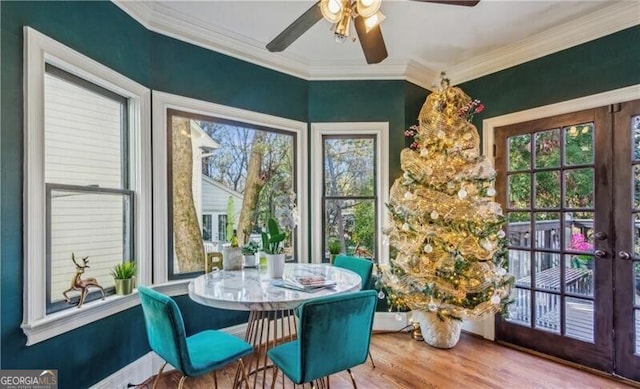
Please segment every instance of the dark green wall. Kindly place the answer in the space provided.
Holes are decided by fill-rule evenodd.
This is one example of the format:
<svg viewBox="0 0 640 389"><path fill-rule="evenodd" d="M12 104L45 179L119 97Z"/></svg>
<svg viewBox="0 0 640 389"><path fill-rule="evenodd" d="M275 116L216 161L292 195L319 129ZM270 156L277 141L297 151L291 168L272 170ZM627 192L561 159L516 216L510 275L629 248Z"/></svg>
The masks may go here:
<svg viewBox="0 0 640 389"><path fill-rule="evenodd" d="M586 96L640 83L640 26L636 26L611 35L541 58L491 74L459 85L470 97L479 99L485 104L486 110L474 118L474 123L480 130L482 119Z"/></svg>

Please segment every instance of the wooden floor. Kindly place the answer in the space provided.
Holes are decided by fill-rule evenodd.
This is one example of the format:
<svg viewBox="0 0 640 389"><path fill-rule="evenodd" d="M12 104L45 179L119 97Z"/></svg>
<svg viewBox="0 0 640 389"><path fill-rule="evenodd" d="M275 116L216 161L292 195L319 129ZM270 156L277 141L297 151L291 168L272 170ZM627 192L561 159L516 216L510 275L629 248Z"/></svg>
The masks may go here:
<svg viewBox="0 0 640 389"><path fill-rule="evenodd" d="M359 388L408 388L412 389L435 388L591 388L631 388L640 386L626 384L616 380L552 361L494 343L475 336L463 333L459 343L451 350L442 350L433 348L421 341L414 341L408 333L386 333L372 336L371 350L376 366L372 368L370 361L353 369ZM236 364L217 372L218 385L220 389L231 388ZM185 381L185 388L213 388L212 374L195 379L189 378ZM348 373L344 372L331 376L330 387L335 389L352 388ZM180 374L174 371L162 375L159 388L177 388ZM150 377L140 388L151 388L154 377ZM283 384L279 378L276 388L282 388ZM288 380L285 387L292 388L292 384Z"/></svg>

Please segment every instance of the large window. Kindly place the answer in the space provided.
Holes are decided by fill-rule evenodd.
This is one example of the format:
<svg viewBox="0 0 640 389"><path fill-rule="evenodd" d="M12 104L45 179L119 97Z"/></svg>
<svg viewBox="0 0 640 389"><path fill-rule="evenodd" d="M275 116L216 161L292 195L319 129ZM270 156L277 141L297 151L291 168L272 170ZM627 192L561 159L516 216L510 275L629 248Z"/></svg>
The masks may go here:
<svg viewBox="0 0 640 389"><path fill-rule="evenodd" d="M260 241L259 237L270 218L275 218L289 235L284 247L290 258L295 259L294 219L291 214L294 210L290 203L295 199L296 135L271 128L225 119L170 110L169 115L168 141L170 146L169 170L171 222L169 232L172 257L169 261L169 279L204 271L206 250L203 243L202 226L198 225L203 213L218 214L217 239L217 248L227 245L235 234L241 245L251 239Z"/></svg>
<svg viewBox="0 0 640 389"><path fill-rule="evenodd" d="M388 196L388 123L313 123L312 128L312 207L313 243L312 252L313 262L328 262L332 253L336 252L370 259L385 264L388 260L388 247L382 244L382 230L386 216L384 205Z"/></svg>
<svg viewBox="0 0 640 389"><path fill-rule="evenodd" d="M155 253L154 282L191 277L203 272L207 255L227 245L235 232L241 245L251 239L258 242L269 218L274 217L288 234L284 250L290 261L307 261L306 223L294 224L304 212L306 200L306 185L302 175L306 173L306 123L289 120L158 92L154 96L154 166L167 166L154 171L154 185L157 189L154 196L156 239L154 245ZM210 242L203 233L204 229L211 231Z"/></svg>
<svg viewBox="0 0 640 389"><path fill-rule="evenodd" d="M137 297L112 298L114 281L110 273L114 266L129 260L138 262L137 282L150 283L151 219L149 101L149 90L104 66L27 27L25 31L25 217L24 269L25 275L24 322L22 326L28 338L27 344L32 344L125 309L137 303ZM106 291L106 300L102 302L99 290L94 287L80 309L76 308L80 293L81 279L94 278Z"/></svg>

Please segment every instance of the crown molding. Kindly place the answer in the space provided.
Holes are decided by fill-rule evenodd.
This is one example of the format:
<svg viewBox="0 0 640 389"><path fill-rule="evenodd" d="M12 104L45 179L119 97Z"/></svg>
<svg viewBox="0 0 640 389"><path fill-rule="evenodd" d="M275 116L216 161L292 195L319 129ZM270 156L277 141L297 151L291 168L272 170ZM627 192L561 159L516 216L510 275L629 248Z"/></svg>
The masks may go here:
<svg viewBox="0 0 640 389"><path fill-rule="evenodd" d="M213 29L201 22L196 21L160 3L148 1L111 0L119 7L149 30L211 50L260 66L307 80L357 80L380 79L396 80L403 79L429 90L440 83L440 69L435 70L415 60L398 61L366 66L359 61L330 62L310 64L300 57L285 52L276 54L268 52L262 43L221 28ZM616 32L640 24L640 3L634 0L614 4L597 12L545 31L510 45L496 49L455 65L446 70L447 77L456 85L560 51Z"/></svg>
<svg viewBox="0 0 640 389"><path fill-rule="evenodd" d="M640 24L640 3L634 0L618 3L586 16L545 31L510 45L499 48L455 65L446 71L447 77L455 84L459 84L563 50L625 29Z"/></svg>

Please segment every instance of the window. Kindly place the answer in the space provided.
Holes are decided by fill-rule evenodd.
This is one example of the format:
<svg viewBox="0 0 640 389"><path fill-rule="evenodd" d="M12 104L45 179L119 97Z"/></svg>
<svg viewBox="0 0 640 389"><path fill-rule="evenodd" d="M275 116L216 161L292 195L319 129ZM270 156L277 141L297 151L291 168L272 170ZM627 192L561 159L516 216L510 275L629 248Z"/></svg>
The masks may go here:
<svg viewBox="0 0 640 389"><path fill-rule="evenodd" d="M212 222L212 215L210 214L203 214L202 219L202 232L203 240L208 241L212 241L212 227L213 229Z"/></svg>
<svg viewBox="0 0 640 389"><path fill-rule="evenodd" d="M25 26L25 217L25 289L23 330L27 336L29 345L99 319L137 304L137 297L111 297L114 282L110 272L114 265L129 260L138 261L138 282L150 283L151 261L142 261L151 254L150 171L149 90L94 61ZM85 269L82 278L95 278L108 294L105 301L99 300L100 292L88 297L80 310L66 302L64 295L76 273L76 265L72 260L72 254L79 265L88 256L89 267ZM68 294L73 304L79 298L79 292L72 289Z"/></svg>
<svg viewBox="0 0 640 389"><path fill-rule="evenodd" d="M240 244L259 235L270 216L280 219L281 227L288 228L289 235L285 249L290 261L307 260L306 224L300 223L294 227L284 217L289 209L304 215L306 192L303 178L306 173L306 123L285 119L158 92L154 96L154 165L166 168L154 170L155 199L154 228L156 227L154 281L191 278L204 270L204 254L211 245L205 244L202 232L203 215L211 214L212 245L219 249L224 246L236 230ZM295 197L296 210L290 207L292 196Z"/></svg>
<svg viewBox="0 0 640 389"><path fill-rule="evenodd" d="M329 262L329 246L339 245L341 253L373 259L383 264L388 261L388 247L382 245L382 228L387 215L384 205L388 196L388 149L381 146L388 144L388 123L313 123L312 128L312 210L313 240L312 254L315 262Z"/></svg>
<svg viewBox="0 0 640 389"><path fill-rule="evenodd" d="M74 304L79 297L79 291L67 291L77 269L71 259L73 254L79 263L85 256L90 264L86 275L97 279L108 295L113 293L113 279L109 273L115 264L133 259L132 223L133 191L129 190L127 168L129 163L128 150L127 99L47 63L45 67L44 96L44 152L47 217L45 221L47 230L47 313L70 308L63 294L67 292ZM89 301L102 296L95 287L84 301Z"/></svg>
<svg viewBox="0 0 640 389"><path fill-rule="evenodd" d="M376 177L375 160L376 140L375 136L369 135L358 136L348 135L324 135L322 139L323 157L323 191L322 195L323 235L323 261L328 263L329 257L328 247L330 243L339 244L341 253L369 258L377 258L376 251L377 213L376 204L378 195L375 183Z"/></svg>

